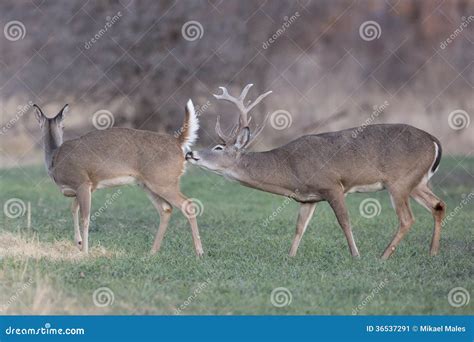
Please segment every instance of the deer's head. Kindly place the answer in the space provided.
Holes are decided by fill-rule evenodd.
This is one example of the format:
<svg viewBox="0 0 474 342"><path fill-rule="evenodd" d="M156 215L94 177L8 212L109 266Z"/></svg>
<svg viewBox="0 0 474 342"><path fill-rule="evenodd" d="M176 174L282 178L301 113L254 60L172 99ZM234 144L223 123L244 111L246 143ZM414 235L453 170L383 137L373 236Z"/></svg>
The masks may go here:
<svg viewBox="0 0 474 342"><path fill-rule="evenodd" d="M52 118L49 118L46 116L38 105L34 104L35 110L35 114L41 128L44 136L49 136L59 145L61 145L63 138L63 133L64 127L63 123L64 117L68 110L68 103L61 109L57 115Z"/></svg>
<svg viewBox="0 0 474 342"><path fill-rule="evenodd" d="M225 87L220 87L223 93L213 95L216 99L228 101L236 105L240 112L238 122L231 130L230 134L225 134L221 129L219 117L217 119L215 130L221 141L221 143L211 148L198 151L191 151L186 154L186 159L193 164L197 165L218 173L222 174L226 171L232 171L232 167L238 164L240 158L247 148L251 146L263 129L268 115L264 120L262 124L252 133L249 126L251 119L249 112L267 96L271 93L271 90L261 95L253 102L249 101L246 106L245 102L246 95L253 84L248 84L242 91L238 98L231 96Z"/></svg>

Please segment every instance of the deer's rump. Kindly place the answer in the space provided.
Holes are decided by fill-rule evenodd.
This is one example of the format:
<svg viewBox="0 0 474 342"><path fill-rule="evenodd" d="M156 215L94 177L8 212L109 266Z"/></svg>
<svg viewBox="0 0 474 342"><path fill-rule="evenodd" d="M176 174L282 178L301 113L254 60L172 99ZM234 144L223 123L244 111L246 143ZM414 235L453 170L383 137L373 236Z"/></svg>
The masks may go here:
<svg viewBox="0 0 474 342"><path fill-rule="evenodd" d="M379 190L386 184L395 184L401 180L408 185L413 186L417 184L425 177L429 178L436 169L439 163L441 155L441 146L438 140L428 133L409 125L397 124L379 124L333 132L304 136L288 144L285 148L293 161L296 176L300 179L305 181L310 188L313 183L319 188L326 186L332 186L336 182L341 184L346 192L357 187L367 186L367 191Z"/></svg>

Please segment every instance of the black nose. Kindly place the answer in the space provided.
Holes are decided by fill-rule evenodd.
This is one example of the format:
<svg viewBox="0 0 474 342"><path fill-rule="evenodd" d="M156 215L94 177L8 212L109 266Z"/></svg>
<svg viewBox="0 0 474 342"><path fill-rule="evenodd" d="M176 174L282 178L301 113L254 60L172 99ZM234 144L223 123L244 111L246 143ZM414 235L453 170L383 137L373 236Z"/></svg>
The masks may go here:
<svg viewBox="0 0 474 342"><path fill-rule="evenodd" d="M194 152L190 151L186 153L185 158L187 160L189 159L193 159L193 153Z"/></svg>

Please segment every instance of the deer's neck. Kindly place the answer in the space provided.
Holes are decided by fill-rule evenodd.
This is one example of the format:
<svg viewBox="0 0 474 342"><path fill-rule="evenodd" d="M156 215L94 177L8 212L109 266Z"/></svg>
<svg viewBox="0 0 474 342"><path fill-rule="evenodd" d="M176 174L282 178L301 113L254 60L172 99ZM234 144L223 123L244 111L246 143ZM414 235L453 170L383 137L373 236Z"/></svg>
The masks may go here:
<svg viewBox="0 0 474 342"><path fill-rule="evenodd" d="M43 145L45 156L45 161L46 167L49 173L51 173L53 165L53 158L55 153L58 148L62 145L63 141L61 134L57 131L53 129L50 124L44 129L43 138Z"/></svg>
<svg viewBox="0 0 474 342"><path fill-rule="evenodd" d="M278 153L274 150L265 152L253 152L242 154L237 164L226 175L246 186L281 195L293 197L297 186L287 176L285 170L285 162Z"/></svg>

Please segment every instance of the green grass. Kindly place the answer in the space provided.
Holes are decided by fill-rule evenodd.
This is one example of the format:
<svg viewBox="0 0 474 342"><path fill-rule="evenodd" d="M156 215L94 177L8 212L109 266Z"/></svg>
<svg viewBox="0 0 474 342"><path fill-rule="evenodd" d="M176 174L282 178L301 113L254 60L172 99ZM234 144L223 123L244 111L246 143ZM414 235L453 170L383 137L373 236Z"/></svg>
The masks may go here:
<svg viewBox="0 0 474 342"><path fill-rule="evenodd" d="M74 253L72 220L69 208L71 200L62 196L54 184L47 178L43 167L0 170L0 202L2 206L9 198L18 198L31 203L32 229L26 229L26 216L14 219L1 215L0 233L8 232L27 241L38 239L34 246L53 249L62 243L64 258L50 258L47 254L37 258L28 258L17 253L8 254L9 246L0 244L0 262L0 300L7 301L20 292L8 305L8 313L66 313L171 314L200 288L199 292L184 305L183 314L348 314L377 288L376 292L360 310L358 314L473 314L473 302L460 308L451 307L447 299L449 290L460 285L473 294L473 203L466 204L448 223L442 232L441 253L436 257L428 257L432 228L432 216L417 204L412 203L416 222L391 259L384 263L379 257L395 232L397 220L386 192L349 195L347 201L356 241L362 257L358 260L350 257L344 236L327 204L320 203L301 244L296 259L287 256L294 232L298 205L276 196L244 187L192 167L182 179L182 191L189 197L197 198L204 204L204 212L197 218L206 256L201 259L195 258L189 226L182 214L175 210L161 250L155 257L148 254L160 219L144 193L137 187L121 187L122 193L91 225L90 244L93 250L92 256L73 259L65 257ZM444 158L434 181L436 193L446 201L449 212L459 205L464 195L473 191L474 159ZM379 216L369 219L359 214L359 203L368 196L380 200L382 210ZM102 285L110 288L114 295L114 303L104 308L95 307L92 298L93 292ZM277 287L286 287L292 294L292 304L279 308L271 305L270 294ZM93 197L93 211L97 210L117 189L97 191ZM280 206L281 212L266 226L262 223ZM33 280L32 285L18 291L29 277ZM100 255L98 246L106 251L106 255Z"/></svg>

